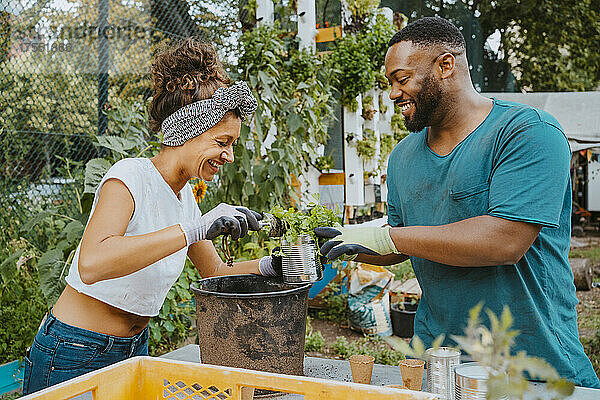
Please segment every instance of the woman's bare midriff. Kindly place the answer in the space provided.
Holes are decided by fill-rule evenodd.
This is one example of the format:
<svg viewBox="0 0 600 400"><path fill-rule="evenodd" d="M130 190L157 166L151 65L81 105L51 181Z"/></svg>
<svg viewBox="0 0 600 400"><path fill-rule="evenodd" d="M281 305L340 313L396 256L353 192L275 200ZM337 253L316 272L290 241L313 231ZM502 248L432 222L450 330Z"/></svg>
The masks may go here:
<svg viewBox="0 0 600 400"><path fill-rule="evenodd" d="M143 330L148 324L150 317L136 315L109 305L101 301L81 293L67 285L59 298L52 311L53 315L59 320L70 325L100 333L121 337L129 337L137 334Z"/></svg>

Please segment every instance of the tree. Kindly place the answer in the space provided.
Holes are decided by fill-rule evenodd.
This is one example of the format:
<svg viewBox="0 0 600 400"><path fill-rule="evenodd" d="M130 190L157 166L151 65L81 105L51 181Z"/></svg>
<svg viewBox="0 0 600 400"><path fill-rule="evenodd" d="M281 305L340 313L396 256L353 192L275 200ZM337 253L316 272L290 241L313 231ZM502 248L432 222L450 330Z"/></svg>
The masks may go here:
<svg viewBox="0 0 600 400"><path fill-rule="evenodd" d="M514 74L517 83L522 89L530 91L571 91L594 90L600 82L600 54L594 50L600 41L600 0L524 0L517 2L513 0L480 1L476 0L462 0L451 3L447 0L383 0L382 5L404 13L412 20L425 16L439 15L461 25L456 17L461 8L468 10L470 14L478 20L483 41L496 32L500 33L500 48L498 54L487 50L483 55L484 75L488 77L493 88L505 87L509 69ZM468 46L472 38L465 34Z"/></svg>

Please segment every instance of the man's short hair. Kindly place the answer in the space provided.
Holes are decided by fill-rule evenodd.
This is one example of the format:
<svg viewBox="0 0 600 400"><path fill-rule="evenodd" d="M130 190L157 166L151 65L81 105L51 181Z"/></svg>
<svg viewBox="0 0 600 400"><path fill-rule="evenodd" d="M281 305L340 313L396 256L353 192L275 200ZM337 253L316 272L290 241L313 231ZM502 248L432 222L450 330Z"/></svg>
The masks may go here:
<svg viewBox="0 0 600 400"><path fill-rule="evenodd" d="M466 50L466 44L464 38L458 28L447 20L439 17L425 17L412 22L395 34L388 43L388 48L399 42L408 41L419 47L442 46L457 50Z"/></svg>

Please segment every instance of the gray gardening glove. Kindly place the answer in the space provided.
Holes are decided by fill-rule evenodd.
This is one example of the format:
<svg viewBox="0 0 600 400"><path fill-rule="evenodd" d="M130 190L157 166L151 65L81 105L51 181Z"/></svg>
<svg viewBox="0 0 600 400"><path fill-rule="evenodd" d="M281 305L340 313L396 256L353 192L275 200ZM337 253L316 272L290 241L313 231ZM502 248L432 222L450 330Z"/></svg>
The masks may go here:
<svg viewBox="0 0 600 400"><path fill-rule="evenodd" d="M272 251L271 255L263 257L259 262L259 270L262 276L283 276L282 267L282 258L280 255L276 255L281 252L279 247L275 247Z"/></svg>
<svg viewBox="0 0 600 400"><path fill-rule="evenodd" d="M207 213L192 221L188 221L180 224L181 228L185 235L188 246L201 240L211 240L223 234L229 234L235 240L245 236L249 229L257 232L261 228L258 221L262 219L262 215L245 207L239 206L233 206L222 203Z"/></svg>

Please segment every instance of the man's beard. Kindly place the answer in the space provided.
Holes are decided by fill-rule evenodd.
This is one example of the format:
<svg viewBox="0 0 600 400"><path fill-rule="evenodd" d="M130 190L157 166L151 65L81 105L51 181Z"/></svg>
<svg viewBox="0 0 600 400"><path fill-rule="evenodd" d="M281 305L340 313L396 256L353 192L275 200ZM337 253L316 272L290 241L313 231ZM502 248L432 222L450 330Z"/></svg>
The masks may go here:
<svg viewBox="0 0 600 400"><path fill-rule="evenodd" d="M438 83L434 81L433 75L429 75L424 81L420 92L415 96L414 103L415 110L412 117L405 117L405 127L411 132L420 132L426 127L431 125L432 116L437 110L441 100L442 91Z"/></svg>

